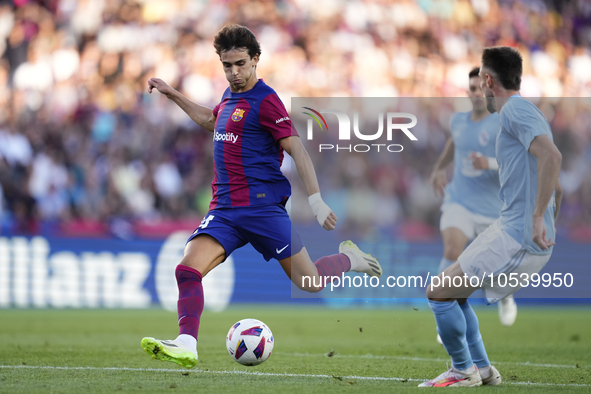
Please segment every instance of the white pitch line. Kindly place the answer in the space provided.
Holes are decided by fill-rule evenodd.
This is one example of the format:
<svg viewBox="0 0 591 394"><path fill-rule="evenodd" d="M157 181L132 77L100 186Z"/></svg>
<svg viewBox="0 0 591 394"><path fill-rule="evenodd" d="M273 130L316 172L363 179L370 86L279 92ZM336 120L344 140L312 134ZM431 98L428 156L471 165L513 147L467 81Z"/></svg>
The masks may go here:
<svg viewBox="0 0 591 394"><path fill-rule="evenodd" d="M39 369L62 370L84 370L107 371L124 371L147 372L172 372L220 374L250 375L254 376L293 377L316 378L351 379L381 381L413 381L420 382L428 380L426 379L407 378L393 377L379 377L357 376L340 376L321 374L304 374L282 373L271 373L251 371L235 370L224 370L218 371L194 369L190 370L176 369L138 368L114 367L79 367L39 366L17 365L0 365L0 368L11 369ZM549 383L523 382L505 382L502 384L514 385L549 386L572 387L591 387L589 384L571 384Z"/></svg>
<svg viewBox="0 0 591 394"><path fill-rule="evenodd" d="M351 358L374 359L381 360L386 359L410 361L433 362L444 362L449 361L449 358L445 359L441 358L426 358L402 356L381 356L369 354L365 355L348 355L336 354L331 357L340 358ZM491 361L492 364L499 364L514 365L534 367L560 368L575 369L581 368L584 369L589 367L585 366L568 365L552 364L544 364L524 362ZM326 354L296 353L289 353L275 352L272 354L299 357L327 357Z"/></svg>

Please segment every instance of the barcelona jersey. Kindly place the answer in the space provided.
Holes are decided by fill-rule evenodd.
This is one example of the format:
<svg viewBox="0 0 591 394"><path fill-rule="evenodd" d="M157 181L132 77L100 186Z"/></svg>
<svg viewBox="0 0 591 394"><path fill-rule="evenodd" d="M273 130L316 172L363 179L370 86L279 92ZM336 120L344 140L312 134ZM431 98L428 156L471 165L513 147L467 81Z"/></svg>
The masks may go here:
<svg viewBox="0 0 591 394"><path fill-rule="evenodd" d="M285 107L273 89L259 79L253 88L244 93L232 93L229 88L224 92L221 102L213 110L213 114L216 118L214 133L214 169L215 175L212 185L213 198L210 204L210 209L258 206L285 202L292 192L289 182L280 169L283 158L283 150L278 143L279 139L291 136L297 136Z"/></svg>

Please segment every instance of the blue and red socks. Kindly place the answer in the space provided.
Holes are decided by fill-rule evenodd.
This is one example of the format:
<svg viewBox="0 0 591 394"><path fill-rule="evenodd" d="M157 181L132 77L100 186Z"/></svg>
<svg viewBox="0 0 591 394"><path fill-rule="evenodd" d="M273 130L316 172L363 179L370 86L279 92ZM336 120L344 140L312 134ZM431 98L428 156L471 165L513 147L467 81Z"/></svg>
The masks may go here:
<svg viewBox="0 0 591 394"><path fill-rule="evenodd" d="M185 335L189 335L197 339L201 315L204 307L204 298L202 282L202 275L196 270L187 266L179 264L176 268L175 273L179 291L179 299L177 304L179 329L179 336Z"/></svg>
<svg viewBox="0 0 591 394"><path fill-rule="evenodd" d="M325 283L325 277L341 277L342 274L351 270L351 263L348 257L344 254L337 254L323 257L319 259L314 263L317 269L319 275L322 281L323 287Z"/></svg>

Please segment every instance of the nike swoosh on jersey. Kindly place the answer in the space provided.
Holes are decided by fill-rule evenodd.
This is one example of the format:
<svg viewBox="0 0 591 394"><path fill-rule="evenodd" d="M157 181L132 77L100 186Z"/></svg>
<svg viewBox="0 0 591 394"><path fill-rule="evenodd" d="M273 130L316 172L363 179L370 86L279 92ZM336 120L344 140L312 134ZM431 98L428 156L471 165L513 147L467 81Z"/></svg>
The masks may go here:
<svg viewBox="0 0 591 394"><path fill-rule="evenodd" d="M279 254L285 250L289 245L288 243L286 246L281 249L276 248L276 253Z"/></svg>

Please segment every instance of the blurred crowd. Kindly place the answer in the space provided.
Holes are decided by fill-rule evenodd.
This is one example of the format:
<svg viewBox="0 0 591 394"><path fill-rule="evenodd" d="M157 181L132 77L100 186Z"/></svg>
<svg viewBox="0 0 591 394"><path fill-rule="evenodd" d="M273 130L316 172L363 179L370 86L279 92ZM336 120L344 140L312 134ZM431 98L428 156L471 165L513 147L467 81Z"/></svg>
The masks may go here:
<svg viewBox="0 0 591 394"><path fill-rule="evenodd" d="M591 97L591 2L584 0L357 0L213 1L191 0L17 0L0 3L0 147L1 225L4 232L33 233L40 231L41 223L108 222L121 229L121 223L199 220L206 212L211 195L212 163L212 135L193 123L182 111L158 93L147 94L147 79L158 76L193 100L213 108L228 85L213 47L213 37L226 22L247 25L257 36L263 51L256 74L275 89L290 111L291 97L464 97L469 69L478 64L484 46L511 45L519 48L524 58L523 96L545 97L550 112L567 114L553 117L555 137L565 159L562 177L566 192L563 223L570 226L591 223L591 177L585 172L591 161L591 120L585 103L570 106L551 97ZM357 171L361 183L381 179L368 193L385 197L379 201L391 214L380 217L385 226L412 220L437 229L439 200L434 197L426 180L449 131L441 126L426 143L414 145L406 159L375 172L371 166L339 165L334 171ZM338 192L338 182L327 181L330 192ZM348 215L351 222L366 221L363 215Z"/></svg>

